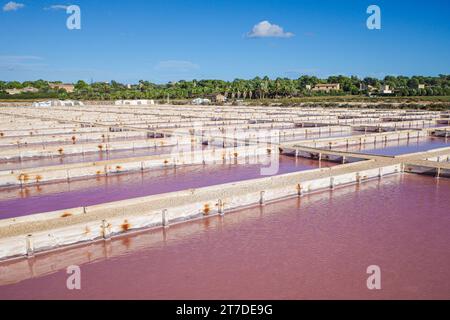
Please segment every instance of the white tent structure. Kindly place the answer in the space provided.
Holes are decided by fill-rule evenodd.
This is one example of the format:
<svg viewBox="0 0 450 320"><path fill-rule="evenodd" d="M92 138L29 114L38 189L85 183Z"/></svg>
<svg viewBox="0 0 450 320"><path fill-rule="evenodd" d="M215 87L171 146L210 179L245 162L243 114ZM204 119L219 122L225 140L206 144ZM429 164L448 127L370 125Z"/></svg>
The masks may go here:
<svg viewBox="0 0 450 320"><path fill-rule="evenodd" d="M140 100L117 100L115 101L115 105L134 105L132 106L139 105L153 105L155 104L154 100L148 100L142 99Z"/></svg>
<svg viewBox="0 0 450 320"><path fill-rule="evenodd" d="M33 103L33 107L42 107L61 106L84 106L83 102L79 101L69 100L50 100L52 101L37 102Z"/></svg>
<svg viewBox="0 0 450 320"><path fill-rule="evenodd" d="M48 107L52 106L52 101L44 101L42 102L35 102L31 105L34 107Z"/></svg>
<svg viewBox="0 0 450 320"><path fill-rule="evenodd" d="M85 105L80 101L68 100L54 100L56 101L52 101L52 106L81 106Z"/></svg>
<svg viewBox="0 0 450 320"><path fill-rule="evenodd" d="M197 98L191 101L193 102L190 102L194 105L207 105L211 103L211 100L210 99L202 98Z"/></svg>

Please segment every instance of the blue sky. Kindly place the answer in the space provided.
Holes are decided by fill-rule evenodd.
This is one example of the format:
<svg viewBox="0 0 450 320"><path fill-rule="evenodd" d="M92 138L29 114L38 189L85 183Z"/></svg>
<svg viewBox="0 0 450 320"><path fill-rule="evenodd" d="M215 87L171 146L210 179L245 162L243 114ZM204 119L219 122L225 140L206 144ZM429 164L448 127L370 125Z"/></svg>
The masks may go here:
<svg viewBox="0 0 450 320"><path fill-rule="evenodd" d="M228 80L260 76L297 78L301 73L323 77L337 74L382 77L386 75L433 75L450 73L450 0L418 0L344 0L340 1L322 0L180 0L94 0L60 1L16 0L6 8L8 0L0 0L0 80L33 80L38 79L70 81L82 80L107 81L112 79L133 84L141 79L157 82L211 78ZM55 5L66 6L73 4L81 8L81 30L67 30L66 25L67 13L61 9L49 9ZM367 6L375 4L381 8L382 30L370 30L366 28ZM264 20L283 29L271 37L250 36L253 28Z"/></svg>

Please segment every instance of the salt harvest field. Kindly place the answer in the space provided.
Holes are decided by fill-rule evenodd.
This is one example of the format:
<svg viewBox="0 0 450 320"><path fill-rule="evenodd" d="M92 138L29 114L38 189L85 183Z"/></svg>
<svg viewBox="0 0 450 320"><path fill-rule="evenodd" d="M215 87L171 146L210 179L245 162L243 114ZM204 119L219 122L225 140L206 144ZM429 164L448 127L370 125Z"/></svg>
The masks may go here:
<svg viewBox="0 0 450 320"><path fill-rule="evenodd" d="M81 299L85 298L204 299L414 298L448 298L450 279L450 254L448 250L450 221L450 128L448 112L397 109L303 106L291 107L263 106L123 105L67 106L0 106L0 298ZM364 286L365 268L373 263L386 269L383 292L371 292ZM79 264L89 284L80 291L67 291L65 285L65 267ZM137 290L145 285L153 290ZM53 290L40 290L44 286Z"/></svg>

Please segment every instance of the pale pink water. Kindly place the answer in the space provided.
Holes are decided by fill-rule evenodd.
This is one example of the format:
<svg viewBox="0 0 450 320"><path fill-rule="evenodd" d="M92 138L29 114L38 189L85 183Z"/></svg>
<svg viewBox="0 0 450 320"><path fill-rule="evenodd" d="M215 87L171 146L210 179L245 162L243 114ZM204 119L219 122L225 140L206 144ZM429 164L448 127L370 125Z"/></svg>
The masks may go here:
<svg viewBox="0 0 450 320"><path fill-rule="evenodd" d="M216 217L173 226L166 230L158 229L115 239L110 243L98 242L92 245L38 256L33 259L0 264L0 299L120 299L357 299L450 299L450 180L413 175L399 175L361 184L271 204L263 208L254 208L228 214L223 218ZM66 264L79 264L81 268L81 291L66 290ZM366 286L368 265L377 265L381 267L382 291L369 291Z"/></svg>
<svg viewBox="0 0 450 320"><path fill-rule="evenodd" d="M36 213L93 205L101 203L122 200L130 198L144 196L212 185L262 177L260 169L269 165L263 164L207 164L181 167L174 169L162 169L105 177L77 181L57 183L31 187L0 190L0 219L21 216ZM283 156L280 156L278 174L306 170L319 167L319 162L313 160ZM322 161L320 166L325 167L333 166L336 164ZM259 160L263 163L267 157L260 157Z"/></svg>

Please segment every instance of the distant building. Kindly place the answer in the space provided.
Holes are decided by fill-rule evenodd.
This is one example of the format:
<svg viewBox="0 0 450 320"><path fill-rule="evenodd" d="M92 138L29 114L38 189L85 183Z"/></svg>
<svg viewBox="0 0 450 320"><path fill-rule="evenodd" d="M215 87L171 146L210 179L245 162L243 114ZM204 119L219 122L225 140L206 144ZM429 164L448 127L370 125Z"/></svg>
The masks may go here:
<svg viewBox="0 0 450 320"><path fill-rule="evenodd" d="M206 105L211 103L211 100L209 99L201 98L197 98L191 101L193 102L190 102L194 105Z"/></svg>
<svg viewBox="0 0 450 320"><path fill-rule="evenodd" d="M305 85L305 89L307 90L311 90L312 88L312 86L310 85Z"/></svg>
<svg viewBox="0 0 450 320"><path fill-rule="evenodd" d="M393 92L393 91L390 87L389 85L383 85L380 87L380 91L378 91L382 94L392 94Z"/></svg>
<svg viewBox="0 0 450 320"><path fill-rule="evenodd" d="M61 84L49 83L49 87L52 89L63 89L68 93L70 93L74 92L75 88L76 87L72 84Z"/></svg>
<svg viewBox="0 0 450 320"><path fill-rule="evenodd" d="M215 96L214 99L216 103L224 103L228 100L227 99L224 95L220 94L219 94Z"/></svg>
<svg viewBox="0 0 450 320"><path fill-rule="evenodd" d="M21 89L17 89L13 88L15 89L7 89L5 90L8 94L13 95L19 94L23 92L22 91Z"/></svg>
<svg viewBox="0 0 450 320"><path fill-rule="evenodd" d="M425 84L418 84L417 90L418 89L426 89L426 88Z"/></svg>
<svg viewBox="0 0 450 320"><path fill-rule="evenodd" d="M321 92L339 91L340 89L340 84L316 84L312 89L312 91Z"/></svg>
<svg viewBox="0 0 450 320"><path fill-rule="evenodd" d="M15 89L7 89L5 90L8 94L13 95L24 93L34 93L40 91L36 88L32 87L25 87L27 88Z"/></svg>
<svg viewBox="0 0 450 320"><path fill-rule="evenodd" d="M369 93L372 92L377 91L377 88L371 85L367 85L367 84L363 82L361 83L360 84L360 91L368 91Z"/></svg>

